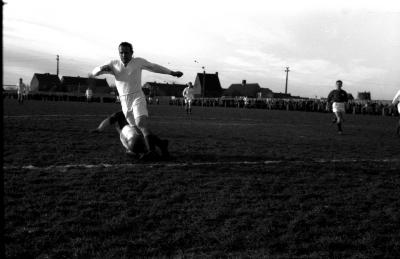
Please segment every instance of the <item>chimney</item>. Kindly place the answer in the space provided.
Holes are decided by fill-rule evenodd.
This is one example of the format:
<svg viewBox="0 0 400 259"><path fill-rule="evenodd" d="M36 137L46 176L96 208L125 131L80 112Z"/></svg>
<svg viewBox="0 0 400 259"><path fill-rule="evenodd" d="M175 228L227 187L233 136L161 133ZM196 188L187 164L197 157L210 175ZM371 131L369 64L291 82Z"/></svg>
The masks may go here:
<svg viewBox="0 0 400 259"><path fill-rule="evenodd" d="M218 76L218 72L214 73Z"/></svg>
<svg viewBox="0 0 400 259"><path fill-rule="evenodd" d="M242 80L242 86L246 86L246 80Z"/></svg>

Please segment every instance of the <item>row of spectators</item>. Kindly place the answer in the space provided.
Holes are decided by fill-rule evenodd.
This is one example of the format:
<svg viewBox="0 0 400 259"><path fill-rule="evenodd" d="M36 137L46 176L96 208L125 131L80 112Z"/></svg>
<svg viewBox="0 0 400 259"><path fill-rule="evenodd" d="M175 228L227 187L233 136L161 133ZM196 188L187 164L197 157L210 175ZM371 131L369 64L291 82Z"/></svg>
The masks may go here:
<svg viewBox="0 0 400 259"><path fill-rule="evenodd" d="M331 112L331 106L326 100L316 99L274 99L270 98L260 99L234 98L207 98L201 99L195 99L192 105L195 106L218 107L223 107L256 109L279 110L297 111L320 112L324 113ZM346 103L346 113L353 114L386 115L384 116L399 116L397 109L389 103L385 103L378 101L362 101L354 100ZM170 99L169 104L183 106L185 101L181 98Z"/></svg>
<svg viewBox="0 0 400 259"><path fill-rule="evenodd" d="M195 99L191 105L196 106L217 107L236 108L261 109L274 110L302 111L315 112L323 112L321 113L331 112L331 108L326 100L316 99L274 99L270 98L260 99L253 99L240 97L236 98L225 98L205 98ZM354 100L346 103L346 113L353 114L367 114L374 115L397 116L399 115L397 109L389 103L385 103L377 101L362 101ZM82 95L83 96L43 93L30 93L23 97L27 100L54 101L66 101L87 102L86 96ZM104 103L115 103L118 99L115 97L98 97L92 97L91 102ZM183 98L171 98L168 104L183 106L184 102ZM16 92L9 92L3 91L3 98L9 98L17 100L18 96ZM149 104L159 104L158 98L148 99Z"/></svg>
<svg viewBox="0 0 400 259"><path fill-rule="evenodd" d="M23 96L24 100L28 100L49 101L64 101L83 102L87 102L88 98L84 95L77 96L75 95L60 94L44 93L30 93L26 95ZM89 102L106 103L115 103L117 98L113 97L103 96L105 97L96 96L98 97L92 97ZM3 99L5 98L14 99L18 99L18 97L17 93L13 92L8 92L4 91L3 94Z"/></svg>

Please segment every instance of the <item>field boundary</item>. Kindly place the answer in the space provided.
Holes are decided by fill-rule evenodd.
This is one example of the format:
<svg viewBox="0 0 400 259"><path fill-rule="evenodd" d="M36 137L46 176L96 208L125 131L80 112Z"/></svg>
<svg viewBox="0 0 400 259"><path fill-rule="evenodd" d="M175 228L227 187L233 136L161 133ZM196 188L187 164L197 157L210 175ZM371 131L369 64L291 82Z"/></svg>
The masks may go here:
<svg viewBox="0 0 400 259"><path fill-rule="evenodd" d="M309 163L318 164L341 163L343 164L354 163L373 162L378 163L396 163L400 162L400 159L315 159L311 160L274 160L252 161L222 161L184 162L176 163L172 162L146 163L134 163L112 164L103 163L97 164L72 164L60 165L38 166L31 165L17 166L3 166L3 170L19 170L17 169L26 170L51 170L66 171L70 169L88 169L111 168L127 168L146 167L150 168L155 167L166 167L170 168L187 167L196 166L194 167L205 166L216 166L239 165L263 165L286 164L304 164Z"/></svg>

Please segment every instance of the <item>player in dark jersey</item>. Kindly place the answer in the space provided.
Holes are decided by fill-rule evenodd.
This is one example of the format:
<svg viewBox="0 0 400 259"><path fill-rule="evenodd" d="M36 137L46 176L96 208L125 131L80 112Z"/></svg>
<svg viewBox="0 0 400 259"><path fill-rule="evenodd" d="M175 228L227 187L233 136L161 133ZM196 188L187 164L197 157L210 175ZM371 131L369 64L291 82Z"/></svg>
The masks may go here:
<svg viewBox="0 0 400 259"><path fill-rule="evenodd" d="M145 140L140 130L135 126L130 126L127 121L122 111L114 113L102 121L96 129L91 130L92 133L98 133L104 131L108 126L115 125L115 128L119 134L122 145L125 147L127 154L132 155L137 155L141 154L140 158L143 158L143 156L147 151ZM161 158L165 159L169 158L168 144L168 140L162 140L157 137L155 139L155 145L160 149L161 153Z"/></svg>
<svg viewBox="0 0 400 259"><path fill-rule="evenodd" d="M329 103L332 103L332 110L335 115L334 123L335 122L336 122L338 129L338 134L342 134L343 113L344 114L345 112L345 103L348 101L347 92L341 89L343 84L341 80L336 80L336 87L338 88L330 92L327 99Z"/></svg>

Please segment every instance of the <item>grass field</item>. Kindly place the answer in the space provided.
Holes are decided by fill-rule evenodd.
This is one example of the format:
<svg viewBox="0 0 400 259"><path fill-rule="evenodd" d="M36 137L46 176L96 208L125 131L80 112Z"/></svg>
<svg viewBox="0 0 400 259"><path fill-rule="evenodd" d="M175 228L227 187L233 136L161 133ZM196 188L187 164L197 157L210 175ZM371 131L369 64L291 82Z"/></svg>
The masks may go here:
<svg viewBox="0 0 400 259"><path fill-rule="evenodd" d="M331 121L331 114L227 108L210 108L194 107L192 116L187 116L181 106L149 106L153 132L170 140L170 151L174 158L167 162L140 163L125 154L115 130L111 128L99 135L88 134L88 130L93 128L108 115L120 109L119 104L28 101L19 106L15 100L4 99L3 128L3 153L5 224L5 245L7 258L144 258L152 257L207 258L400 258L400 139L394 133L397 117L346 115L343 135L338 135Z"/></svg>

